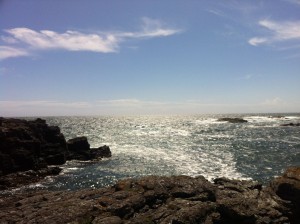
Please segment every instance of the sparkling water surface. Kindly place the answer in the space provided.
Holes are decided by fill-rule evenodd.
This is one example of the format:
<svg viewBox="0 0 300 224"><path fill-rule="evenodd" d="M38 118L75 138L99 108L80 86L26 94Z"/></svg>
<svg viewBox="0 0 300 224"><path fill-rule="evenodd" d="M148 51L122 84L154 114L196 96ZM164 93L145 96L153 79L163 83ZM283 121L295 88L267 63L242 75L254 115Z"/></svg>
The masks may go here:
<svg viewBox="0 0 300 224"><path fill-rule="evenodd" d="M139 177L149 175L184 175L195 176L202 175L210 180L219 177L225 177L241 179L252 179L265 183L275 176L281 174L286 167L300 165L300 127L281 127L283 123L300 123L300 114L286 114L282 117L272 114L262 114L258 115L215 115L183 116L154 116L94 117L45 117L48 124L59 126L66 139L82 136L87 137L91 147L98 147L105 144L109 146L112 152L112 157L98 162L91 162L69 161L64 165L62 174L56 177L49 177L44 181L31 187L45 188L51 190L74 190L84 188L92 188L113 185L118 179ZM216 120L221 117L241 117L249 122L233 124Z"/></svg>

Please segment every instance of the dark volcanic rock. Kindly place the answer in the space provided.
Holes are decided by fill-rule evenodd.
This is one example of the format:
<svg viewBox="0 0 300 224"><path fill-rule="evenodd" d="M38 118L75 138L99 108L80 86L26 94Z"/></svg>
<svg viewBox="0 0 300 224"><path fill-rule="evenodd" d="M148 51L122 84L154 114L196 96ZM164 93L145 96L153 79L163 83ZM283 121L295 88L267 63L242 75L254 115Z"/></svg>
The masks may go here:
<svg viewBox="0 0 300 224"><path fill-rule="evenodd" d="M300 123L289 123L287 124L283 124L280 126L300 126Z"/></svg>
<svg viewBox="0 0 300 224"><path fill-rule="evenodd" d="M71 139L67 141L67 146L69 151L73 151L77 152L88 151L90 148L90 146L87 140L87 138L83 136L84 137L78 137Z"/></svg>
<svg viewBox="0 0 300 224"><path fill-rule="evenodd" d="M29 121L17 119L10 119L0 118L0 158L1 162L0 167L0 174L6 174L19 171L23 171L31 169L36 170L46 167L46 165L56 165L66 163L65 155L67 151L65 138L58 127L47 126L45 120L37 119L33 121Z"/></svg>
<svg viewBox="0 0 300 224"><path fill-rule="evenodd" d="M32 121L17 119L12 119L0 118L0 178L0 188L5 189L11 187L16 187L21 185L23 179L24 184L30 183L30 176L33 183L48 175L52 175L51 168L47 168L48 165L60 165L65 163L67 159L71 160L75 159L79 160L102 159L100 158L112 156L108 146L103 146L96 149L91 149L86 137L80 137L69 140L67 144L63 135L60 131L59 127L55 126L48 126L45 120L39 118ZM35 175L28 175L26 172L21 175L20 171L24 171L33 172ZM12 173L16 173L17 174L4 177ZM5 181L7 180L11 180L11 182Z"/></svg>
<svg viewBox="0 0 300 224"><path fill-rule="evenodd" d="M67 143L68 152L67 159L70 160L87 160L91 159L89 151L90 151L90 146L88 142L86 137L82 136L84 137L78 137L68 140Z"/></svg>
<svg viewBox="0 0 300 224"><path fill-rule="evenodd" d="M110 150L109 146L103 145L105 146L102 146L98 148L91 148L90 153L93 159L94 157L94 159L101 158L107 158L112 156L111 150Z"/></svg>
<svg viewBox="0 0 300 224"><path fill-rule="evenodd" d="M157 224L177 223L196 224L200 223L211 224L224 224L275 223L279 224L290 223L300 223L298 217L292 216L290 204L298 203L296 199L290 202L284 201L275 194L270 187L263 187L254 181L246 181L230 180L226 178L218 178L212 183L201 177L176 176L168 177L149 176L138 179L127 179L120 181L113 187L92 190L88 189L72 192L38 192L26 194L15 194L8 196L0 196L0 220L4 223L78 223L141 224L148 223Z"/></svg>
<svg viewBox="0 0 300 224"><path fill-rule="evenodd" d="M0 190L6 190L12 188L21 187L25 185L32 184L32 183L40 181L47 176L51 176L58 175L61 171L62 169L58 167L48 167L37 170L28 170L28 171L12 173L5 175L0 176Z"/></svg>
<svg viewBox="0 0 300 224"><path fill-rule="evenodd" d="M274 192L280 197L284 200L290 201L291 202L290 207L292 211L290 218L292 220L296 223L297 219L299 224L300 222L300 167L292 167L287 169L283 176L277 178L273 181L272 181L270 185Z"/></svg>
<svg viewBox="0 0 300 224"><path fill-rule="evenodd" d="M248 121L241 118L219 118L218 121L225 121L231 123L244 123L248 122Z"/></svg>
<svg viewBox="0 0 300 224"><path fill-rule="evenodd" d="M67 146L68 150L67 159L70 160L89 160L100 159L106 157L111 157L111 152L109 147L105 145L98 148L90 148L90 146L88 142L86 137L76 137L78 138L71 139L67 141Z"/></svg>

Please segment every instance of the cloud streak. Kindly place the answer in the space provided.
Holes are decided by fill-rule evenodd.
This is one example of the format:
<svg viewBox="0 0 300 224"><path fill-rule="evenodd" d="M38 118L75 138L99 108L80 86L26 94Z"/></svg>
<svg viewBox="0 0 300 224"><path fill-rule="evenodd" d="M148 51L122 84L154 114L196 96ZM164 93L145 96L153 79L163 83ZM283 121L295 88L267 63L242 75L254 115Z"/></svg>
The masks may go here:
<svg viewBox="0 0 300 224"><path fill-rule="evenodd" d="M269 31L271 32L271 34L267 36L263 37L255 37L251 38L248 42L250 45L257 46L263 44L267 44L275 42L279 42L293 40L300 40L300 21L299 21L278 22L266 19L264 20L259 21L259 25L265 28Z"/></svg>
<svg viewBox="0 0 300 224"><path fill-rule="evenodd" d="M18 57L23 56L27 56L29 55L29 51L28 53L27 51L23 49L19 49L14 47L4 46L0 46L0 60L2 60L8 58Z"/></svg>
<svg viewBox="0 0 300 224"><path fill-rule="evenodd" d="M22 49L9 46L1 46L1 52L0 59L4 59L12 57L25 56L30 55L30 52L34 50L53 50L55 49L71 51L87 51L101 53L113 53L118 52L121 43L129 39L138 39L164 37L169 36L181 32L181 30L169 28L159 20L155 20L148 18L143 18L141 30L136 32L103 32L85 33L69 30L63 33L59 33L51 30L42 30L38 31L23 27L19 28L8 29L4 31L10 36L2 36L1 40L8 44L12 45L16 44L20 45L21 44L25 45Z"/></svg>
<svg viewBox="0 0 300 224"><path fill-rule="evenodd" d="M13 28L15 29L6 30L12 37L20 42L24 43L35 49L62 49L72 51L89 51L100 52L104 53L115 52L117 45L118 41L116 37L112 35L107 35L102 37L96 34L84 34L79 32L73 31L68 31L64 33L58 33L53 31L47 30L36 31L26 28Z"/></svg>

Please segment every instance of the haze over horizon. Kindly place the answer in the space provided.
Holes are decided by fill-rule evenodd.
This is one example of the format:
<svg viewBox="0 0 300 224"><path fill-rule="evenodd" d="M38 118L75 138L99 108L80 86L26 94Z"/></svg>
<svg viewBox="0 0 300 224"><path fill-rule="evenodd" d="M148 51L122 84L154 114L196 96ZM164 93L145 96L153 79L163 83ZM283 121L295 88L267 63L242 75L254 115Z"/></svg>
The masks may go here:
<svg viewBox="0 0 300 224"><path fill-rule="evenodd" d="M0 116L49 116L72 115L147 115L233 113L271 113L300 112L300 0L254 1L250 0L242 1L233 0L225 1L181 1L175 0L157 1L143 0L121 1L80 1L0 0Z"/></svg>

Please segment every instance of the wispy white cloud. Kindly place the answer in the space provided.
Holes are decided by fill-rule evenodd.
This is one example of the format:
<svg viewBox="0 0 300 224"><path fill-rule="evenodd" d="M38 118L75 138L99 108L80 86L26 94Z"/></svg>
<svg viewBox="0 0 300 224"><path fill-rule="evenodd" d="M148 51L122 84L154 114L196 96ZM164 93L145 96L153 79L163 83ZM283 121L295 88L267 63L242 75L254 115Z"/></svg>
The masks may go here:
<svg viewBox="0 0 300 224"><path fill-rule="evenodd" d="M29 55L29 51L28 53L26 50L13 47L5 46L0 46L0 60L1 60L14 57L27 56Z"/></svg>
<svg viewBox="0 0 300 224"><path fill-rule="evenodd" d="M217 9L207 9L206 11L210 13L219 17L225 17L225 14L221 11Z"/></svg>
<svg viewBox="0 0 300 224"><path fill-rule="evenodd" d="M269 36L259 37L254 37L249 40L248 43L254 46L257 46L261 44L266 44L276 42L292 40L300 40L300 21L298 21L276 22L271 20L266 19L264 20L259 21L259 25L271 31L271 33Z"/></svg>
<svg viewBox="0 0 300 224"><path fill-rule="evenodd" d="M116 51L118 44L118 40L115 36L111 35L107 35L102 37L96 34L84 34L79 32L73 31L68 31L64 33L58 33L53 31L47 30L36 31L26 28L13 28L15 29L6 30L6 32L13 36L16 40L27 44L31 47L37 49L62 49L72 51L89 51L107 53Z"/></svg>
<svg viewBox="0 0 300 224"><path fill-rule="evenodd" d="M251 38L248 42L249 44L255 46L259 45L268 41L268 39L267 38L255 37L253 38Z"/></svg>
<svg viewBox="0 0 300 224"><path fill-rule="evenodd" d="M181 32L181 30L177 29L168 28L168 26L159 20L154 20L146 17L142 19L141 30L136 32L126 32L122 31L118 32L103 32L97 31L93 33L85 33L69 30L63 33L59 33L51 30L42 30L38 31L23 27L19 28L8 29L4 31L10 36L2 36L1 39L7 44L13 45L14 44L25 44L22 50L12 47L6 46L2 46L0 59L29 55L32 50L45 50L58 49L70 51L88 51L102 53L109 53L118 52L121 43L129 39L136 38L134 39L165 37Z"/></svg>
<svg viewBox="0 0 300 224"><path fill-rule="evenodd" d="M166 24L159 20L152 19L145 17L143 18L142 19L142 25L140 29L140 31L134 32L120 32L114 33L114 35L122 39L130 38L134 38L138 39L143 38L149 38L164 37L176 34L182 32L182 30L173 28L168 28Z"/></svg>
<svg viewBox="0 0 300 224"><path fill-rule="evenodd" d="M149 38L156 37L163 37L173 35L182 31L180 29L168 28L167 27L164 23L159 20L150 19L150 18L145 17L141 20L143 21L142 30L141 32L136 32L134 36L135 37L139 38L142 37L151 37Z"/></svg>

